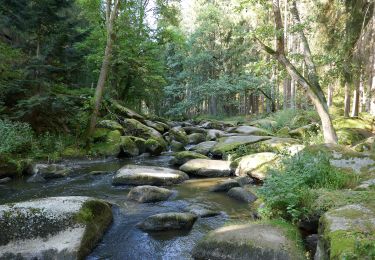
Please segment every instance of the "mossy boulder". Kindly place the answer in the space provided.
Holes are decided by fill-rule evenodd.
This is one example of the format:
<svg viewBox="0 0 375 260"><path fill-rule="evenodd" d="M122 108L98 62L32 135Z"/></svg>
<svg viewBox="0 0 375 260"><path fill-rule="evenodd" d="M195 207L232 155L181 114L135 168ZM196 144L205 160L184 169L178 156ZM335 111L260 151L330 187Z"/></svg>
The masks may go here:
<svg viewBox="0 0 375 260"><path fill-rule="evenodd" d="M92 137L94 142L105 142L110 131L111 132L112 130L107 128L97 127L94 132ZM122 126L121 129L120 131L122 131ZM115 128L114 130L116 130Z"/></svg>
<svg viewBox="0 0 375 260"><path fill-rule="evenodd" d="M64 158L81 158L85 157L87 153L83 148L75 146L71 146L67 147L62 151L61 156Z"/></svg>
<svg viewBox="0 0 375 260"><path fill-rule="evenodd" d="M84 259L96 245L112 220L112 215L111 206L106 202L92 198L86 197L73 196L71 197L55 197L33 200L11 204L0 205L0 229L2 233L0 237L0 259L48 259L52 256L57 259Z"/></svg>
<svg viewBox="0 0 375 260"><path fill-rule="evenodd" d="M205 141L206 136L204 134L200 133L193 133L189 135L188 136L189 144L197 144Z"/></svg>
<svg viewBox="0 0 375 260"><path fill-rule="evenodd" d="M151 166L130 165L126 165L117 171L116 175L113 177L112 182L113 185L146 185L165 186L170 185L177 184L189 179L188 175L184 172L167 168Z"/></svg>
<svg viewBox="0 0 375 260"><path fill-rule="evenodd" d="M162 201L167 200L173 193L172 191L167 189L154 186L146 185L142 186L138 186L131 189L128 195L128 199L134 200L141 203L146 203Z"/></svg>
<svg viewBox="0 0 375 260"><path fill-rule="evenodd" d="M214 129L223 130L227 127L229 126L233 126L232 124L215 120L212 120L208 121L202 121L199 126L199 127L207 129Z"/></svg>
<svg viewBox="0 0 375 260"><path fill-rule="evenodd" d="M263 180L265 179L268 167L261 167L264 166L269 166L274 164L272 163L280 157L275 153L266 152L264 153L257 153L249 155L244 156L232 162L231 167L236 168L235 175L240 176L251 176L258 179Z"/></svg>
<svg viewBox="0 0 375 260"><path fill-rule="evenodd" d="M134 119L125 119L122 123L123 128L124 126L124 132L126 135L138 137L142 138L146 140L149 139L153 139L157 141L165 147L166 147L166 143L162 136L158 131L151 127L145 125L138 121Z"/></svg>
<svg viewBox="0 0 375 260"><path fill-rule="evenodd" d="M174 140L172 140L170 144L170 146L171 150L175 152L184 151L185 149L185 148L184 144L181 143Z"/></svg>
<svg viewBox="0 0 375 260"><path fill-rule="evenodd" d="M259 127L265 129L272 129L276 128L277 124L277 122L273 120L265 118L263 119L261 119L250 122L249 125Z"/></svg>
<svg viewBox="0 0 375 260"><path fill-rule="evenodd" d="M123 157L131 157L139 155L140 153L139 149L137 145L134 141L132 137L128 136L121 136L121 151L120 156Z"/></svg>
<svg viewBox="0 0 375 260"><path fill-rule="evenodd" d="M52 179L66 177L72 172L72 169L66 166L58 164L50 164L36 163L29 168L31 168L31 172L30 173L34 176L38 175L44 179Z"/></svg>
<svg viewBox="0 0 375 260"><path fill-rule="evenodd" d="M229 137L223 137L219 139L219 141L210 151L214 156L221 157L230 152L244 145L254 144L271 138L272 137L260 136L231 136Z"/></svg>
<svg viewBox="0 0 375 260"><path fill-rule="evenodd" d="M201 218L213 217L221 214L220 213L220 212L213 210L208 206L206 205L196 204L196 203L193 205L191 205L185 208L184 207L184 211L188 212L197 216Z"/></svg>
<svg viewBox="0 0 375 260"><path fill-rule="evenodd" d="M31 160L18 158L14 155L0 154L0 178L5 177L12 177L21 176L22 172L26 169L28 168L31 163Z"/></svg>
<svg viewBox="0 0 375 260"><path fill-rule="evenodd" d="M342 128L337 130L337 134L339 141L340 144L345 145L353 145L358 143L372 136L374 134L373 133L367 130L359 128Z"/></svg>
<svg viewBox="0 0 375 260"><path fill-rule="evenodd" d="M353 117L351 118L339 117L334 120L333 121L334 126L336 129L349 128L358 128L363 129L369 131L374 131L374 120L372 116L367 117L361 116L363 117Z"/></svg>
<svg viewBox="0 0 375 260"><path fill-rule="evenodd" d="M165 124L159 122L155 122L148 120L146 120L144 121L145 125L146 125L153 128L159 132L162 133L164 133L168 128L165 127Z"/></svg>
<svg viewBox="0 0 375 260"><path fill-rule="evenodd" d="M353 147L354 150L358 152L366 152L375 153L375 136L372 136L361 142Z"/></svg>
<svg viewBox="0 0 375 260"><path fill-rule="evenodd" d="M375 213L374 206L373 202L371 205L357 204L352 204L328 211L321 217L319 225L319 232L320 236L317 251L315 257L316 260L331 259L373 259L375 250Z"/></svg>
<svg viewBox="0 0 375 260"><path fill-rule="evenodd" d="M291 136L289 134L290 128L286 126L284 127L283 127L276 132L276 136L281 137L285 137L287 138Z"/></svg>
<svg viewBox="0 0 375 260"><path fill-rule="evenodd" d="M108 133L106 137L105 141L96 143L94 143L91 149L91 153L95 155L104 156L118 156L121 150L121 132L118 130L113 130Z"/></svg>
<svg viewBox="0 0 375 260"><path fill-rule="evenodd" d="M164 144L159 142L158 140L152 139L147 139L145 143L146 152L148 152L152 155L160 155L165 149L165 148Z"/></svg>
<svg viewBox="0 0 375 260"><path fill-rule="evenodd" d="M98 122L97 127L99 128L103 128L111 130L119 130L121 132L123 131L123 127L117 122L113 120L102 120Z"/></svg>
<svg viewBox="0 0 375 260"><path fill-rule="evenodd" d="M271 136L272 134L266 130L256 127L252 126L248 126L244 125L245 126L239 126L233 129L231 132L247 135L268 136Z"/></svg>
<svg viewBox="0 0 375 260"><path fill-rule="evenodd" d="M194 214L188 213L184 213L172 212L170 213L162 213L151 216L147 218L142 222L137 225L139 228L145 231L156 231L177 230L187 230L191 229L198 217Z"/></svg>
<svg viewBox="0 0 375 260"><path fill-rule="evenodd" d="M318 145L306 146L302 153L306 153L312 155L320 153L324 153L329 160L331 165L342 170L354 173L363 177L367 175L373 174L375 169L375 156L357 152L353 150L341 145L327 144L322 144Z"/></svg>
<svg viewBox="0 0 375 260"><path fill-rule="evenodd" d="M206 142L202 142L190 148L190 152L191 151L205 155L208 155L210 151L217 143L216 141L204 141Z"/></svg>
<svg viewBox="0 0 375 260"><path fill-rule="evenodd" d="M185 145L189 143L189 140L187 135L185 131L182 127L174 127L169 130L169 135L171 139L179 142L184 144Z"/></svg>
<svg viewBox="0 0 375 260"><path fill-rule="evenodd" d="M194 160L190 160L184 164L179 168L180 170L189 174L204 177L226 177L231 175L230 161L217 160L199 159L192 159Z"/></svg>
<svg viewBox="0 0 375 260"><path fill-rule="evenodd" d="M193 250L193 258L199 260L207 259L216 260L227 259L246 260L250 259L267 260L271 259L286 260L292 260L305 259L301 248L298 230L288 224L277 225L273 223L258 223L254 223L230 225L217 229L211 232L199 242Z"/></svg>
<svg viewBox="0 0 375 260"><path fill-rule="evenodd" d="M206 140L209 141L214 141L222 137L226 134L224 131L216 129L210 129L208 130L207 131Z"/></svg>
<svg viewBox="0 0 375 260"><path fill-rule="evenodd" d="M198 133L206 135L207 131L208 130L199 127L191 126L184 126L183 128L188 135L189 133L189 135L194 133Z"/></svg>
<svg viewBox="0 0 375 260"><path fill-rule="evenodd" d="M190 160L195 159L210 159L206 156L195 152L189 151L181 151L183 152L174 153L174 157L171 161L171 164L180 166L184 164Z"/></svg>
<svg viewBox="0 0 375 260"><path fill-rule="evenodd" d="M289 136L291 136L293 138L297 138L302 139L307 138L315 134L319 131L320 127L320 125L316 123L312 123L298 128L293 130L289 131Z"/></svg>

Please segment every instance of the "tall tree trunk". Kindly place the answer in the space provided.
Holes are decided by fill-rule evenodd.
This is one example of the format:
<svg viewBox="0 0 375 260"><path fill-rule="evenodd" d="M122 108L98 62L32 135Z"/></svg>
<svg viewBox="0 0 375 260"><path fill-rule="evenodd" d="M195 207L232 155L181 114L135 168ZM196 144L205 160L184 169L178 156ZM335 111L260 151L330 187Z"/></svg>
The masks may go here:
<svg viewBox="0 0 375 260"><path fill-rule="evenodd" d="M344 117L349 117L350 109L350 87L348 82L346 80L345 85L345 90L344 107Z"/></svg>
<svg viewBox="0 0 375 260"><path fill-rule="evenodd" d="M330 107L332 106L333 102L333 98L334 88L333 84L329 84L328 89L328 95L327 106Z"/></svg>
<svg viewBox="0 0 375 260"><path fill-rule="evenodd" d="M337 143L337 136L330 117L326 100L323 92L319 84L318 77L307 40L302 30L299 33L304 49L304 57L308 70L308 79L305 78L294 66L287 58L285 54L285 47L283 35L279 33L283 29L279 4L279 0L273 0L273 9L275 22L275 26L277 30L276 37L276 45L277 49L276 51L267 46L258 39L258 41L266 51L275 57L287 70L292 79L298 82L302 87L306 89L308 94L314 105L320 117L322 124L324 139L326 143ZM299 16L296 4L296 1L293 1L291 11L296 22L300 24Z"/></svg>
<svg viewBox="0 0 375 260"><path fill-rule="evenodd" d="M113 28L114 22L118 12L119 4L119 0L115 0L114 4L111 11L112 2L111 0L107 0L106 18L107 28L107 39L105 51L97 84L94 99L94 105L93 110L90 121L87 137L88 142L93 134L95 129L103 95L105 84L108 74L109 66L112 53L112 48L114 36L114 32Z"/></svg>
<svg viewBox="0 0 375 260"><path fill-rule="evenodd" d="M354 117L358 117L359 112L360 96L360 77L356 76L355 80L354 81L354 91L353 100L352 115L350 116Z"/></svg>

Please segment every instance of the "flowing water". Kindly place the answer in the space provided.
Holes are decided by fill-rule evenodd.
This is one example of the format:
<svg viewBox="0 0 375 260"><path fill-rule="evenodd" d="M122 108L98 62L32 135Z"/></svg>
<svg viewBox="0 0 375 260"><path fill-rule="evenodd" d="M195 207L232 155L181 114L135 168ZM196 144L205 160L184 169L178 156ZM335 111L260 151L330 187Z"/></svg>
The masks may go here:
<svg viewBox="0 0 375 260"><path fill-rule="evenodd" d="M223 225L227 220L239 220L250 219L251 213L248 205L234 200L223 193L209 192L209 188L224 179L217 178L209 179L191 179L179 185L168 187L176 191L174 196L167 201L156 203L139 204L128 200L126 196L131 186L112 186L111 181L113 176L118 169L127 164L150 165L166 167L171 167L168 162L172 157L167 154L156 157L139 157L123 160L97 161L71 161L65 163L74 169L74 174L67 178L56 179L43 183L28 183L22 180L12 182L0 187L0 204L50 196L84 195L103 199L113 204L113 222L107 231L102 240L87 258L91 260L98 259L127 259L131 260L168 259L191 259L191 252L195 244L208 232ZM151 233L145 233L136 227L137 223L154 214L165 212L183 212L186 207L192 205L204 205L221 212L218 216L198 219L190 231L174 231ZM94 171L109 171L105 174L93 175L88 173Z"/></svg>

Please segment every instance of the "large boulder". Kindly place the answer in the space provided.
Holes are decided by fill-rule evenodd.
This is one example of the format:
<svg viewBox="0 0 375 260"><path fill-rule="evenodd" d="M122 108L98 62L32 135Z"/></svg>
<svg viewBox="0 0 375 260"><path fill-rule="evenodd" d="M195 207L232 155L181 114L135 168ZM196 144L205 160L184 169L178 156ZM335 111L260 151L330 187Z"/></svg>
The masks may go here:
<svg viewBox="0 0 375 260"><path fill-rule="evenodd" d="M112 220L112 215L111 206L106 202L92 198L86 197L54 197L9 204L0 205L0 228L1 232L0 241L0 259L82 259L89 254L101 237Z"/></svg>
<svg viewBox="0 0 375 260"><path fill-rule="evenodd" d="M337 130L337 134L339 141L340 144L345 145L354 145L372 136L374 134L370 131L365 129L357 128L341 128Z"/></svg>
<svg viewBox="0 0 375 260"><path fill-rule="evenodd" d="M122 133L118 130L115 130L108 132L103 141L98 142L94 143L91 149L91 153L95 155L108 156L118 156L121 151L121 137Z"/></svg>
<svg viewBox="0 0 375 260"><path fill-rule="evenodd" d="M146 185L142 186L138 186L131 189L128 195L128 199L134 200L141 203L145 203L163 201L168 199L173 193L172 191L167 189L154 186Z"/></svg>
<svg viewBox="0 0 375 260"><path fill-rule="evenodd" d="M231 173L230 162L221 160L216 160L198 159L194 159L187 162L180 167L180 170L189 174L206 177L223 177L230 176Z"/></svg>
<svg viewBox="0 0 375 260"><path fill-rule="evenodd" d="M277 127L277 122L273 120L265 118L263 119L261 119L250 122L249 125L259 127L265 129L273 129Z"/></svg>
<svg viewBox="0 0 375 260"><path fill-rule="evenodd" d="M204 155L208 155L210 151L217 143L216 141L207 141L198 144L190 148L190 151L193 151Z"/></svg>
<svg viewBox="0 0 375 260"><path fill-rule="evenodd" d="M31 166L30 174L34 176L39 176L44 179L50 179L66 177L71 173L72 169L66 166L58 164L49 164L37 163Z"/></svg>
<svg viewBox="0 0 375 260"><path fill-rule="evenodd" d="M375 154L375 136L372 136L361 142L353 147L354 150L358 152L371 152Z"/></svg>
<svg viewBox="0 0 375 260"><path fill-rule="evenodd" d="M138 121L134 119L126 119L122 122L122 126L124 127L124 133L127 135L134 136L142 138L146 140L149 139L153 139L159 142L162 146L166 147L166 145L165 141L162 136L158 131L151 127L145 125Z"/></svg>
<svg viewBox="0 0 375 260"><path fill-rule="evenodd" d="M174 127L169 130L169 135L171 138L171 139L179 142L184 144L185 145L189 143L189 140L187 135L185 131L182 127Z"/></svg>
<svg viewBox="0 0 375 260"><path fill-rule="evenodd" d="M207 131L206 140L209 141L214 141L220 138L221 137L223 137L226 133L224 131L215 129L210 129Z"/></svg>
<svg viewBox="0 0 375 260"><path fill-rule="evenodd" d="M146 152L148 152L152 155L160 155L162 153L165 148L165 146L158 141L153 139L149 139L145 142L145 146Z"/></svg>
<svg viewBox="0 0 375 260"><path fill-rule="evenodd" d="M374 240L375 242L375 214L374 205L350 204L327 212L321 217L319 225L319 238L317 251L315 257L316 260L334 259L373 259L375 247Z"/></svg>
<svg viewBox="0 0 375 260"><path fill-rule="evenodd" d="M5 177L14 177L21 174L24 169L28 168L31 161L26 159L19 159L14 156L4 154L0 154L0 178Z"/></svg>
<svg viewBox="0 0 375 260"><path fill-rule="evenodd" d="M199 127L189 126L184 126L183 128L187 134L200 133L206 135L207 131L208 130Z"/></svg>
<svg viewBox="0 0 375 260"><path fill-rule="evenodd" d="M121 132L123 131L123 127L117 122L113 120L102 120L98 122L97 125L98 128L102 128L112 130L119 130Z"/></svg>
<svg viewBox="0 0 375 260"><path fill-rule="evenodd" d="M189 135L188 136L189 144L197 144L205 141L205 137L206 138L204 134L200 133L193 133Z"/></svg>
<svg viewBox="0 0 375 260"><path fill-rule="evenodd" d="M173 139L170 143L170 149L174 152L184 151L185 149L185 145L181 143L174 140Z"/></svg>
<svg viewBox="0 0 375 260"><path fill-rule="evenodd" d="M299 242L300 238L291 238L290 234L296 235L298 231L286 224L278 226L272 223L249 223L251 224L230 225L217 229L209 233L204 239L199 242L193 250L193 258L201 260L205 259L218 260L226 259L235 260L246 260L250 259L265 260L275 259L280 260L292 260L305 259Z"/></svg>
<svg viewBox="0 0 375 260"><path fill-rule="evenodd" d="M240 176L250 176L263 180L265 176L265 174L263 170L262 171L262 166L265 166L276 160L278 158L277 154L269 152L266 152L262 153L258 153L245 156L238 159L231 164L231 166L235 166L237 163L237 167L235 171L235 175Z"/></svg>
<svg viewBox="0 0 375 260"><path fill-rule="evenodd" d="M272 134L268 132L268 131L257 127L251 126L240 126L230 131L232 132L247 135L267 136L273 135Z"/></svg>
<svg viewBox="0 0 375 260"><path fill-rule="evenodd" d="M118 170L112 181L113 185L152 185L161 186L177 184L182 182L188 179L188 175L180 171L167 168L152 166L127 165Z"/></svg>
<svg viewBox="0 0 375 260"><path fill-rule="evenodd" d="M191 229L198 217L194 214L188 213L183 213L174 212L170 213L164 213L153 215L147 218L136 226L145 231L157 231L176 230L180 230L182 229L187 230Z"/></svg>
<svg viewBox="0 0 375 260"><path fill-rule="evenodd" d="M303 139L311 136L319 131L320 127L320 125L316 123L313 123L308 125L300 127L296 129L289 131L289 135L293 138L298 138Z"/></svg>
<svg viewBox="0 0 375 260"><path fill-rule="evenodd" d="M234 187L230 189L229 190L227 193L229 196L239 201L247 203L251 203L256 201L257 200L257 196L252 193L244 188L240 187Z"/></svg>
<svg viewBox="0 0 375 260"><path fill-rule="evenodd" d="M220 138L218 143L211 149L211 153L215 156L222 156L229 152L230 152L236 149L241 146L245 145L254 144L271 138L272 137L260 136L229 136L231 137L226 137Z"/></svg>
<svg viewBox="0 0 375 260"><path fill-rule="evenodd" d="M185 211L195 215L201 218L213 217L221 214L220 213L220 212L213 210L209 207L207 205L203 205L194 203L194 204L184 208Z"/></svg>
<svg viewBox="0 0 375 260"><path fill-rule="evenodd" d="M168 129L169 129L168 125L166 128L165 124L164 124L160 122L155 122L148 120L144 120L145 125L146 125L153 128L158 131L158 132L163 133Z"/></svg>
<svg viewBox="0 0 375 260"><path fill-rule="evenodd" d="M137 145L134 141L132 137L128 136L121 136L121 151L120 155L126 157L131 157L136 156L140 154L140 151Z"/></svg>
<svg viewBox="0 0 375 260"><path fill-rule="evenodd" d="M184 164L190 160L195 159L209 159L208 157L199 153L194 152L190 151L183 151L174 154L174 158L171 160L171 164L180 166Z"/></svg>

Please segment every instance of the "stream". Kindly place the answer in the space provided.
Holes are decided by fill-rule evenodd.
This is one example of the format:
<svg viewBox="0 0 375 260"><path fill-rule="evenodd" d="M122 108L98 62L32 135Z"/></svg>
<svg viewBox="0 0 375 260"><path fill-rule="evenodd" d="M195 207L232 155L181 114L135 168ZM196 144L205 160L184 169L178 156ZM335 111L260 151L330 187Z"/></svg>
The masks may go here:
<svg viewBox="0 0 375 260"><path fill-rule="evenodd" d="M196 243L209 231L224 225L227 220L249 220L251 215L249 204L239 202L231 198L224 193L209 192L209 188L223 180L223 178L197 179L192 178L184 183L168 187L177 192L167 201L142 204L127 200L127 194L131 186L112 186L112 177L118 169L127 164L148 165L174 168L168 163L172 157L169 153L165 153L160 156L152 157L141 156L128 159L117 159L97 161L67 161L63 163L74 169L74 173L66 178L49 180L45 183L29 183L24 180L17 180L2 186L0 190L0 204L52 196L72 196L76 195L96 197L108 201L113 204L113 222L102 239L87 259L91 260L100 259L127 259L132 260L143 259L192 259L191 252ZM183 212L185 207L191 205L205 205L214 210L222 212L218 216L198 219L190 231L174 231L151 233L145 233L136 227L137 223L152 215L165 212ZM94 171L107 171L107 174L93 175L88 173Z"/></svg>

